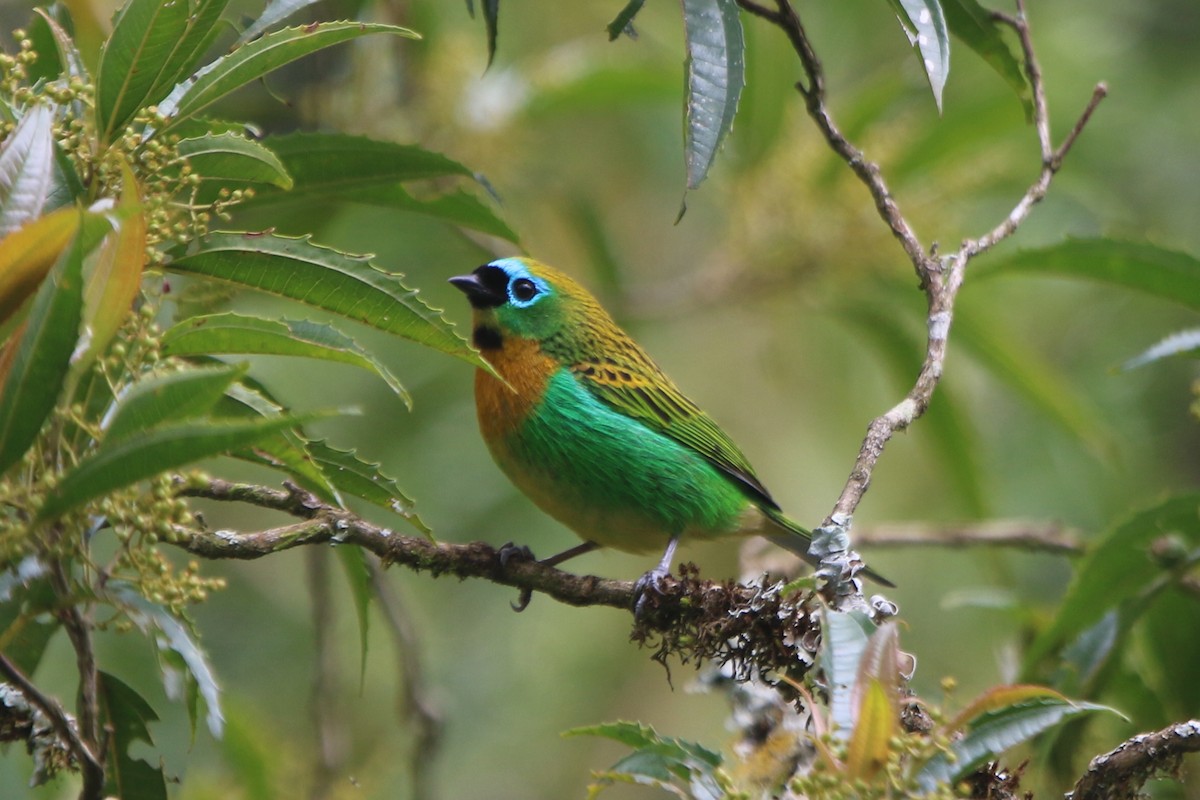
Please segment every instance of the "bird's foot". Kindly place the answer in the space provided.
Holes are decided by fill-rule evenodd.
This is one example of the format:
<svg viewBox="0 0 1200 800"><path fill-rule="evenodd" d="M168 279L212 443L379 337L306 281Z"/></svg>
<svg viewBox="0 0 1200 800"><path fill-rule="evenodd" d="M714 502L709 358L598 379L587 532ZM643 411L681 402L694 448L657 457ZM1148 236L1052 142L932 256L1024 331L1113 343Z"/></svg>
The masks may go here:
<svg viewBox="0 0 1200 800"><path fill-rule="evenodd" d="M536 557L528 546L518 546L510 541L501 546L497 551L497 557L502 567L507 567L510 561L514 559L521 560L536 561ZM510 606L514 612L520 613L527 608L532 598L532 590L528 588L522 588L515 603L510 601Z"/></svg>
<svg viewBox="0 0 1200 800"><path fill-rule="evenodd" d="M507 567L509 562L513 559L535 561L536 558L530 548L525 545L518 546L510 541L502 545L497 551L497 557L502 567Z"/></svg>
<svg viewBox="0 0 1200 800"><path fill-rule="evenodd" d="M641 619L647 607L647 601L650 596L654 595L660 598L664 595L663 582L669 575L669 569L659 566L647 572L636 581L634 587L635 606L634 604L635 618Z"/></svg>

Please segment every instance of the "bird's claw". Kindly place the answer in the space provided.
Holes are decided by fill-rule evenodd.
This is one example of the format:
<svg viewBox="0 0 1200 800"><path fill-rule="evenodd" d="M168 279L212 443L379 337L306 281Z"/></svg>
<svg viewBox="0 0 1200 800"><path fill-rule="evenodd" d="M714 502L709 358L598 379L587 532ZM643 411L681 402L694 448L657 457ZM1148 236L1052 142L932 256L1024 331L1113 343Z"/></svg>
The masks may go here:
<svg viewBox="0 0 1200 800"><path fill-rule="evenodd" d="M524 588L520 591L517 602L510 602L510 606L514 612L519 613L524 611L528 606L532 598L532 590L528 588Z"/></svg>
<svg viewBox="0 0 1200 800"><path fill-rule="evenodd" d="M665 594L663 588L663 581L669 574L668 569L654 568L643 575L634 583L634 592L635 602L634 609L636 618L640 619L643 615L649 595L654 594L661 598Z"/></svg>
<svg viewBox="0 0 1200 800"><path fill-rule="evenodd" d="M509 562L515 558L521 560L535 561L536 559L533 553L529 547L524 545L518 546L510 541L502 545L497 551L497 557L502 567L507 567Z"/></svg>

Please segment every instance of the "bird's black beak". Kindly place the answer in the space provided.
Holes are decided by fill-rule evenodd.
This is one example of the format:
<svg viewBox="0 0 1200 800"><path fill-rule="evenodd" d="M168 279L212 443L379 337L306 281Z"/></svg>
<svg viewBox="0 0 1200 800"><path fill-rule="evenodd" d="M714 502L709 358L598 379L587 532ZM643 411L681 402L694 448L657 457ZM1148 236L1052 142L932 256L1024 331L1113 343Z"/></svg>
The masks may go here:
<svg viewBox="0 0 1200 800"><path fill-rule="evenodd" d="M470 274L452 277L449 282L465 293L472 307L478 309L494 308L503 305L508 300L506 291L507 275L498 268L484 265Z"/></svg>

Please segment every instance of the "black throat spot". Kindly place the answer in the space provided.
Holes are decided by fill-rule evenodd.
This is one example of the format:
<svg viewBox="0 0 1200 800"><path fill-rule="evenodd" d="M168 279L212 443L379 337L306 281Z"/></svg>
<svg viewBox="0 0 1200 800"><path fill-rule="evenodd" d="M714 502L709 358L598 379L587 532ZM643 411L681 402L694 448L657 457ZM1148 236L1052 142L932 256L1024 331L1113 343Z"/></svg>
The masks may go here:
<svg viewBox="0 0 1200 800"><path fill-rule="evenodd" d="M501 334L496 328L485 325L478 325L473 332L473 342L476 347L482 351L497 350L501 348L503 344L503 339Z"/></svg>

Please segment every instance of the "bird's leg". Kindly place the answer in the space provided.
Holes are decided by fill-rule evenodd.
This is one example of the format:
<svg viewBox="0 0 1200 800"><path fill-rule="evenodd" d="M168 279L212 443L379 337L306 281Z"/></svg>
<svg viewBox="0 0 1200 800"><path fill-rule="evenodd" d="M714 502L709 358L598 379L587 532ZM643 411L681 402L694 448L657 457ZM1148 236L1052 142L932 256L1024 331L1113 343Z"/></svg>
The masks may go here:
<svg viewBox="0 0 1200 800"><path fill-rule="evenodd" d="M679 541L679 534L671 537L658 565L646 573L635 583L634 592L636 598L635 609L635 616L640 617L644 607L647 593L652 592L661 594L661 581L669 574L675 551Z"/></svg>
<svg viewBox="0 0 1200 800"><path fill-rule="evenodd" d="M549 567L553 567L568 560L598 549L599 545L592 541L587 541L545 559L538 560L539 564ZM517 547L510 542L502 546L497 553L502 566L507 566L509 560L513 558L523 558L529 560L535 560L532 551L526 546ZM510 603L510 607L516 612L522 612L532 600L532 589L525 588L520 591L518 599L515 603Z"/></svg>

